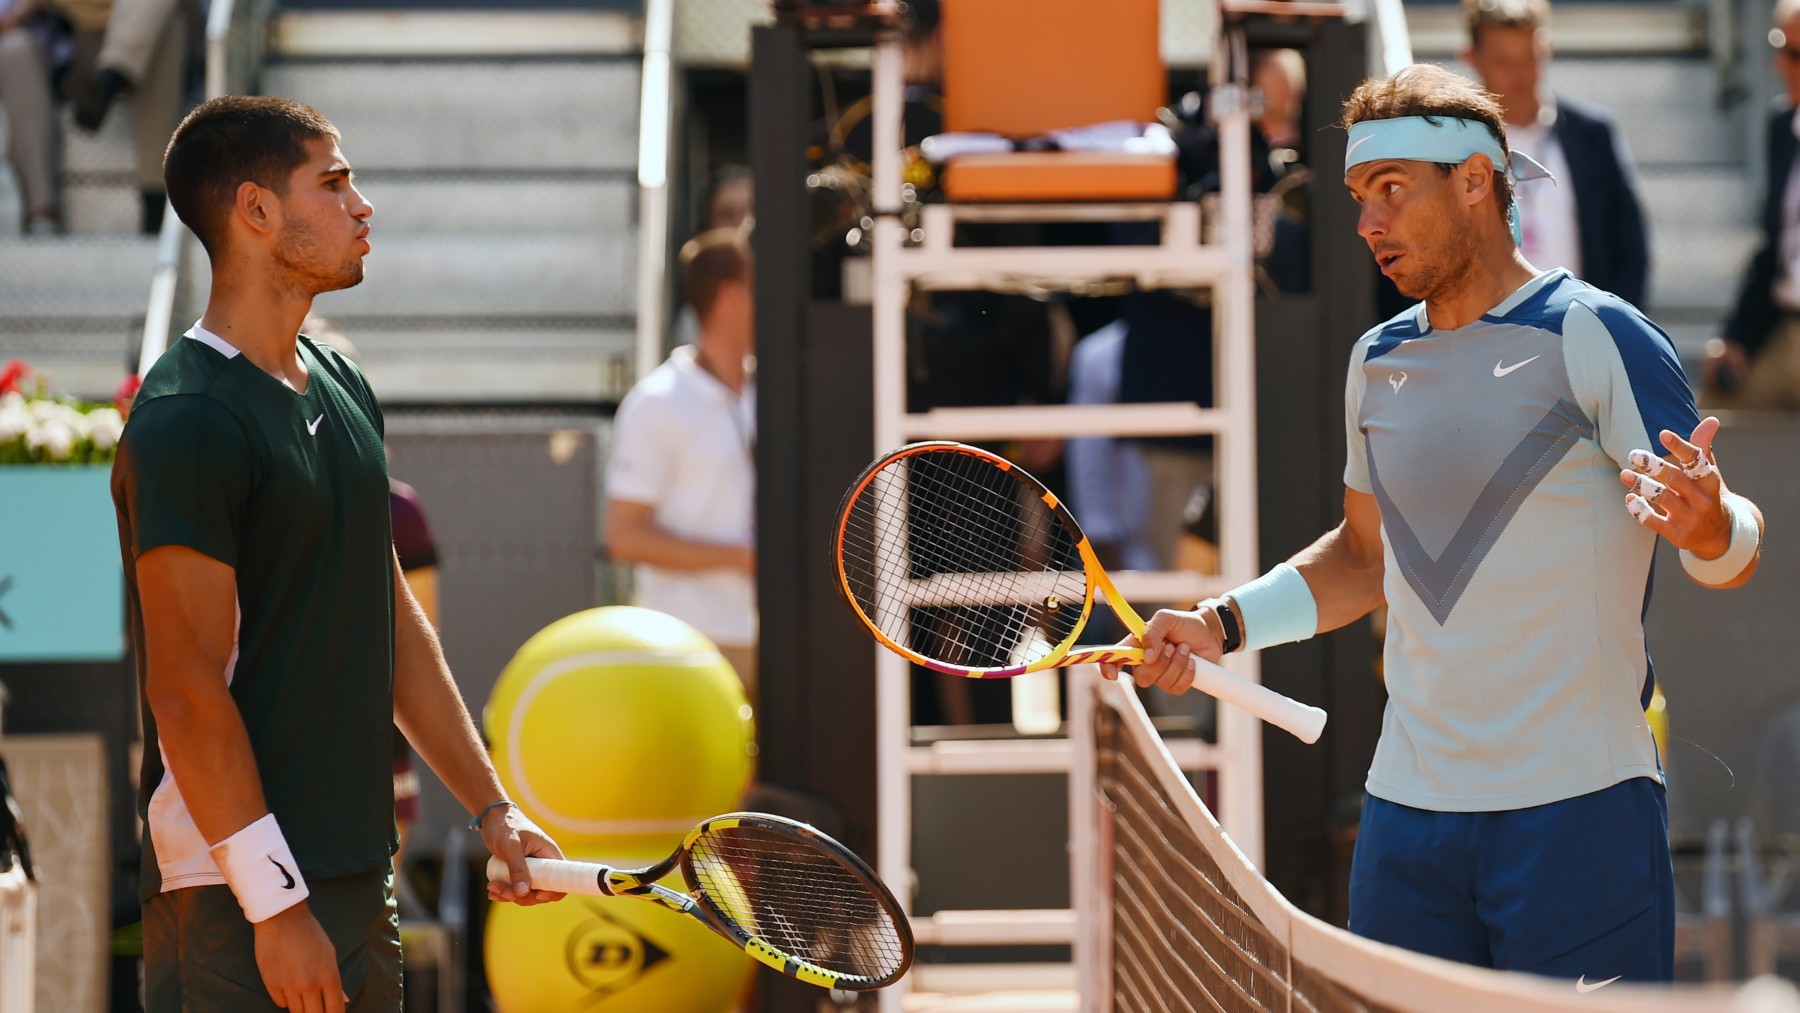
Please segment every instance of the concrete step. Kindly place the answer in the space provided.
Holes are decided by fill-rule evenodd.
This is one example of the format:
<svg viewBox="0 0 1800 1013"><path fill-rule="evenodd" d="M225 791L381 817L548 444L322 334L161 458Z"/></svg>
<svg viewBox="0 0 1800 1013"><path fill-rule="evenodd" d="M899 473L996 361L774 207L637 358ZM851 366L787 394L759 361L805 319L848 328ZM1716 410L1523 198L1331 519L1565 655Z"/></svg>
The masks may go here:
<svg viewBox="0 0 1800 1013"><path fill-rule="evenodd" d="M155 256L154 238L137 236L75 236L36 238L0 235L0 319L60 315L141 315L145 309ZM0 350L5 344L4 323L0 323Z"/></svg>
<svg viewBox="0 0 1800 1013"><path fill-rule="evenodd" d="M1667 3L1621 2L1610 0L1603 2L1574 2L1557 4L1552 25L1558 53L1665 53L1685 56L1705 49L1704 15L1700 8ZM1460 7L1454 3L1415 3L1406 5L1405 12L1412 43L1419 60L1453 55L1468 44Z"/></svg>
<svg viewBox="0 0 1800 1013"><path fill-rule="evenodd" d="M134 136L135 101L127 95L115 104L98 131L91 134L75 126L70 106L63 104L59 111L59 121L64 150L64 173L121 173L128 177L136 171ZM160 151L156 161L160 168Z"/></svg>
<svg viewBox="0 0 1800 1013"><path fill-rule="evenodd" d="M1690 226L1749 226L1755 223L1759 214L1760 195L1754 191L1741 166L1646 166L1640 172L1639 191L1646 213L1657 230Z"/></svg>
<svg viewBox="0 0 1800 1013"><path fill-rule="evenodd" d="M1759 240L1759 231L1749 226L1707 228L1662 228L1652 235L1653 259L1652 301L1657 309L1692 311L1709 310L1721 315L1733 297L1746 265Z"/></svg>
<svg viewBox="0 0 1800 1013"><path fill-rule="evenodd" d="M591 235L477 233L388 235L378 225L372 236L373 251L366 261L367 279L355 288L323 295L316 302L319 312L329 315L389 316L466 314L482 316L628 316L634 313L636 240L632 232Z"/></svg>
<svg viewBox="0 0 1800 1013"><path fill-rule="evenodd" d="M315 106L341 129L345 154L359 170L398 169L630 170L636 165L639 64L633 59L603 58L587 60L475 60L387 61L289 60L271 64L264 73L264 92L298 99Z"/></svg>
<svg viewBox="0 0 1800 1013"><path fill-rule="evenodd" d="M375 206L373 225L383 236L427 233L519 231L595 235L633 232L637 217L637 184L629 174L598 175L583 173L560 177L532 176L511 173L419 174L376 171L358 174L357 187Z"/></svg>
<svg viewBox="0 0 1800 1013"><path fill-rule="evenodd" d="M1612 110L1636 164L1643 167L1664 165L1677 166L1743 166L1746 157L1748 139L1742 110L1722 113L1703 110L1680 112L1646 105L1619 106Z"/></svg>
<svg viewBox="0 0 1800 1013"><path fill-rule="evenodd" d="M332 320L357 345L358 358L378 396L386 403L433 402L618 401L629 387L636 337L628 321L610 320L563 321L376 318L348 315Z"/></svg>
<svg viewBox="0 0 1800 1013"><path fill-rule="evenodd" d="M1630 106L1655 106L1670 110L1692 110L1717 111L1714 70L1703 55L1652 55L1574 56L1558 55L1549 63L1548 78L1552 89L1607 108Z"/></svg>
<svg viewBox="0 0 1800 1013"><path fill-rule="evenodd" d="M1666 55L1625 54L1619 55L1577 56L1558 55L1549 62L1546 76L1551 89L1606 108L1628 105L1651 105L1676 110L1709 110L1715 108L1712 71L1704 56L1682 54ZM1415 51L1417 60L1437 63L1474 81L1477 76L1472 67L1461 59L1459 51L1434 53Z"/></svg>

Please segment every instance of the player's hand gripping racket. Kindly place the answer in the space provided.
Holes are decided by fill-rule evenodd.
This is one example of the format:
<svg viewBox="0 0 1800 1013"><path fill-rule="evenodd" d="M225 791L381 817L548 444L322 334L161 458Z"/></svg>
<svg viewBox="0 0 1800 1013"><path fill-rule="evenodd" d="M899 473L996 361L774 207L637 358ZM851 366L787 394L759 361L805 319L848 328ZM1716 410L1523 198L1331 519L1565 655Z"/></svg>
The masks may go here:
<svg viewBox="0 0 1800 1013"><path fill-rule="evenodd" d="M693 917L775 970L820 987L852 991L878 990L900 979L912 962L913 942L910 927L895 899L866 864L841 844L806 824L767 814L733 813L708 819L690 832L674 854L647 869L621 870L597 863L533 858L526 859L534 889L601 897L636 896ZM655 883L679 866L689 892L683 893ZM488 862L488 878L500 883L509 877L504 862L495 857Z"/></svg>
<svg viewBox="0 0 1800 1013"><path fill-rule="evenodd" d="M1037 479L999 455L955 442L924 442L903 447L877 460L853 483L840 510L833 551L841 592L853 611L881 644L915 663L943 673L974 678L999 678L1084 663L1139 664L1143 652L1114 645L1076 646L1098 592L1133 633L1141 636L1147 624L1125 601L1102 568L1075 518ZM1327 714L1194 656L1194 688L1235 705L1311 744L1319 738Z"/></svg>

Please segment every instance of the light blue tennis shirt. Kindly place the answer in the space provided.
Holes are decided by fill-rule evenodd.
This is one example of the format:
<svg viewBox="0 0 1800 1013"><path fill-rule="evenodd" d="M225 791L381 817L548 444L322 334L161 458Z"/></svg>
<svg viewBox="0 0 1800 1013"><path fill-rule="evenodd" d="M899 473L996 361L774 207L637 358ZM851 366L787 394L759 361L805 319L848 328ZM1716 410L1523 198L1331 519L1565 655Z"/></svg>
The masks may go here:
<svg viewBox="0 0 1800 1013"><path fill-rule="evenodd" d="M1625 301L1555 270L1540 274L1474 323L1454 330L1432 329L1422 303L1363 336L1353 350L1346 391L1347 487L1375 496L1381 513L1388 615L1384 657L1389 702L1366 786L1371 796L1439 812L1510 810L1576 797L1634 777L1662 778L1644 711L1654 680L1643 632L1656 536L1626 513L1618 473L1633 448L1663 452L1657 435L1664 427L1686 436L1698 422L1693 396L1667 335Z"/></svg>

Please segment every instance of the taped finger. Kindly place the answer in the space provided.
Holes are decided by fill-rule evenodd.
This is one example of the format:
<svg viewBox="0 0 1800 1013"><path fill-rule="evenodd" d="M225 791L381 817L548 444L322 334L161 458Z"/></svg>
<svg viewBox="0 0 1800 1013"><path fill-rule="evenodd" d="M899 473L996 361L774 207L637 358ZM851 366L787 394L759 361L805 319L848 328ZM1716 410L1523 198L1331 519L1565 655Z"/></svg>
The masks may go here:
<svg viewBox="0 0 1800 1013"><path fill-rule="evenodd" d="M1658 512L1654 506L1636 493L1627 493L1626 498L1626 507L1629 513L1641 524L1649 525L1652 519L1664 522L1668 520L1667 516Z"/></svg>
<svg viewBox="0 0 1800 1013"><path fill-rule="evenodd" d="M1717 472L1710 455L1702 451L1693 462L1684 463L1681 468L1682 472L1690 478L1697 481Z"/></svg>
<svg viewBox="0 0 1800 1013"><path fill-rule="evenodd" d="M1668 487L1655 479L1647 475L1629 471L1621 471L1621 477L1629 481L1631 491L1635 493L1651 506L1656 505L1667 491Z"/></svg>
<svg viewBox="0 0 1800 1013"><path fill-rule="evenodd" d="M1628 460L1631 470L1647 475L1654 476L1659 475L1666 463L1661 457L1649 451L1640 449L1629 451Z"/></svg>

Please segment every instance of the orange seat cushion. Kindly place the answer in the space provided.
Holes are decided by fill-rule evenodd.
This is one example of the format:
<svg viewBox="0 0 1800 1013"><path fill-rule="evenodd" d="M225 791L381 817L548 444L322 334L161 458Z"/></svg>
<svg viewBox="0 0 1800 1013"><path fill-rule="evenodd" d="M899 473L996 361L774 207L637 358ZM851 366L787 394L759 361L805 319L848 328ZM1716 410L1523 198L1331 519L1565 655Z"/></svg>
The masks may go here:
<svg viewBox="0 0 1800 1013"><path fill-rule="evenodd" d="M1164 200L1174 197L1178 183L1174 156L1115 153L1061 152L1019 152L1007 154L968 155L951 160L941 172L940 183L946 197L953 202L1038 202Z"/></svg>
<svg viewBox="0 0 1800 1013"><path fill-rule="evenodd" d="M1025 137L1112 120L1154 121L1157 107L1167 100L1168 83L1160 51L1159 0L947 0L941 5L943 113L945 131L993 132L1012 137Z"/></svg>

